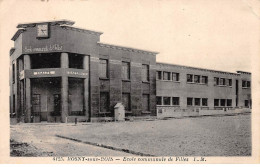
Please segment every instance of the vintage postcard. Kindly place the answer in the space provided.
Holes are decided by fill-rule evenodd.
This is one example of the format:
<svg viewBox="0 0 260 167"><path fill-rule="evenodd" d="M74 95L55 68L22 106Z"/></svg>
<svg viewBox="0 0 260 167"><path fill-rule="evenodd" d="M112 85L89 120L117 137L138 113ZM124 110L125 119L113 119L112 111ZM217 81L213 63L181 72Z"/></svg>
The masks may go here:
<svg viewBox="0 0 260 167"><path fill-rule="evenodd" d="M207 1L201 0L123 0L54 0L0 0L1 80L0 84L1 102L0 122L1 127L0 150L0 163L9 164L67 164L130 164L179 164L184 163L191 164L232 163L245 164L260 163L259 104L260 22L260 2L255 0L230 1L218 0Z"/></svg>

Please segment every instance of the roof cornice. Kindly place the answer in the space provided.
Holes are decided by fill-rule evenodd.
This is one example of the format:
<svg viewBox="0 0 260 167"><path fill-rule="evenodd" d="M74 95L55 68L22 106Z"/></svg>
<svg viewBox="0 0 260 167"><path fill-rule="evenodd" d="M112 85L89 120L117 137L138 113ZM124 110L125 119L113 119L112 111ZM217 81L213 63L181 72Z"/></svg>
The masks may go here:
<svg viewBox="0 0 260 167"><path fill-rule="evenodd" d="M70 26L63 25L59 26L63 28L63 29L72 30L80 32L82 32L95 35L100 35L104 33L102 32L95 31L89 30L88 30L81 28L76 27L72 26L74 27Z"/></svg>
<svg viewBox="0 0 260 167"><path fill-rule="evenodd" d="M141 53L145 54L154 55L158 54L159 52L150 51L144 50L133 48L122 46L115 45L103 43L98 42L97 44L101 47L111 48L112 49L123 50L131 52Z"/></svg>
<svg viewBox="0 0 260 167"><path fill-rule="evenodd" d="M46 21L42 22L26 23L22 23L17 25L17 28L21 28L34 27L38 24L50 23L48 24L53 25L68 25L70 26L74 24L75 23L74 21L66 20L57 20L55 21Z"/></svg>
<svg viewBox="0 0 260 167"><path fill-rule="evenodd" d="M235 73L223 71L208 69L204 68L200 68L187 66L181 65L172 64L166 63L158 62L155 64L160 65L164 65L175 66L175 67L188 69L197 70L210 72L217 73L226 74L239 76L241 74L239 73Z"/></svg>

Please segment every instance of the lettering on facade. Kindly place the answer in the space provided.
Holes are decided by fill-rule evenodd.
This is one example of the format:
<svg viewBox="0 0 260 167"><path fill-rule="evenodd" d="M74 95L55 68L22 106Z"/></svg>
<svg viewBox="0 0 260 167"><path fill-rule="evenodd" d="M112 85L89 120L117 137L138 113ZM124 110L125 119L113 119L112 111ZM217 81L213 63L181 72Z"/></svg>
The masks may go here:
<svg viewBox="0 0 260 167"><path fill-rule="evenodd" d="M63 47L63 46L58 44L55 44L51 45L46 45L45 47L33 48L30 46L25 46L24 51L24 52L28 53L35 52L43 52L58 51L62 51Z"/></svg>
<svg viewBox="0 0 260 167"><path fill-rule="evenodd" d="M33 75L54 75L55 73L55 71L42 71L38 72L33 72Z"/></svg>
<svg viewBox="0 0 260 167"><path fill-rule="evenodd" d="M73 74L71 75L78 75L85 76L89 74L86 72L81 72L71 71L67 71L68 76L69 75Z"/></svg>

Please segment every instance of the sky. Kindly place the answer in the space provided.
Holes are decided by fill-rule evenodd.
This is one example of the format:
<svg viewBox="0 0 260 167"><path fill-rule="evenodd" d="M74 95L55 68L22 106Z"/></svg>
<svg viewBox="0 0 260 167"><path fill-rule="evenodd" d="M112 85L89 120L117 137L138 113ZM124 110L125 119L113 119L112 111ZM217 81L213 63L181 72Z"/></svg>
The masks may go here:
<svg viewBox="0 0 260 167"><path fill-rule="evenodd" d="M160 52L157 56L157 61L176 64L234 72L237 70L247 71L251 72L251 61L253 56L258 53L259 35L260 8L252 8L254 1L222 0L213 0L209 1L203 0L139 0L110 0L49 0L22 0L18 1L12 0L8 1L0 0L1 10L1 40L7 47L3 48L3 53L8 57L9 50L13 45L13 41L10 40L16 31L16 27L18 23L36 22L41 21L66 19L75 21L75 26L87 29L105 32L101 37L101 42ZM5 20L4 24L2 20Z"/></svg>

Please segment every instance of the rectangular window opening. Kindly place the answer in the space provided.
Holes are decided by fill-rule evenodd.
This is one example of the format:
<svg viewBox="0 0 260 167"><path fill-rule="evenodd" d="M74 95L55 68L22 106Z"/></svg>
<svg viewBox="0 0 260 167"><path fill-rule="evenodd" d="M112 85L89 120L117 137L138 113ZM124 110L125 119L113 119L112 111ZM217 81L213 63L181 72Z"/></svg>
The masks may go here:
<svg viewBox="0 0 260 167"><path fill-rule="evenodd" d="M172 105L179 105L179 97L172 97Z"/></svg>
<svg viewBox="0 0 260 167"><path fill-rule="evenodd" d="M188 97L187 100L187 106L192 106L193 104L193 98Z"/></svg>
<svg viewBox="0 0 260 167"><path fill-rule="evenodd" d="M108 60L104 59L100 59L99 62L99 77L102 78L108 78Z"/></svg>
<svg viewBox="0 0 260 167"><path fill-rule="evenodd" d="M172 73L172 80L175 81L179 81L179 73Z"/></svg>
<svg viewBox="0 0 260 167"><path fill-rule="evenodd" d="M157 96L156 99L156 104L158 105L162 105L162 97L161 96Z"/></svg>
<svg viewBox="0 0 260 167"><path fill-rule="evenodd" d="M163 97L163 105L170 105L170 102L171 98L169 97Z"/></svg>
<svg viewBox="0 0 260 167"><path fill-rule="evenodd" d="M148 82L149 80L149 65L144 65L143 63L142 68L142 81L144 82Z"/></svg>
<svg viewBox="0 0 260 167"><path fill-rule="evenodd" d="M125 80L130 80L130 63L128 62L122 62L122 79Z"/></svg>

